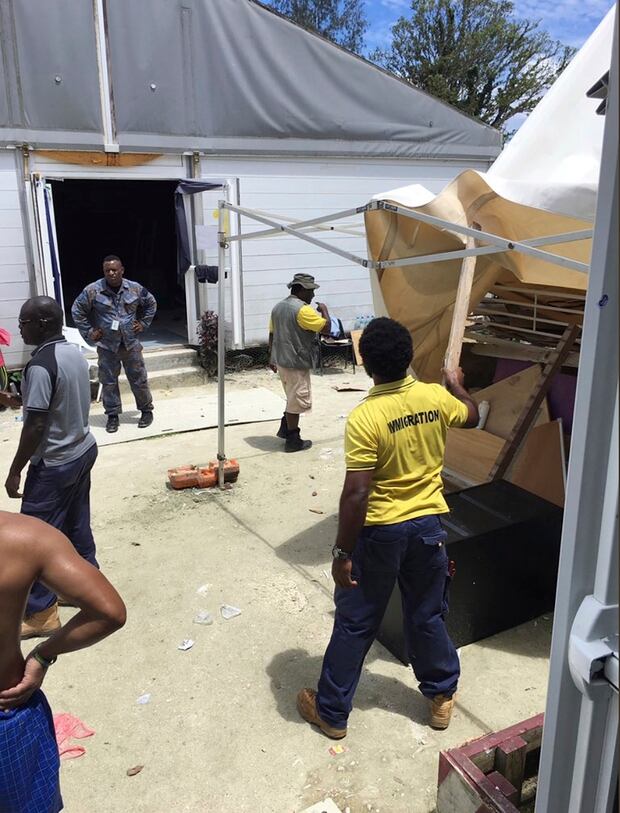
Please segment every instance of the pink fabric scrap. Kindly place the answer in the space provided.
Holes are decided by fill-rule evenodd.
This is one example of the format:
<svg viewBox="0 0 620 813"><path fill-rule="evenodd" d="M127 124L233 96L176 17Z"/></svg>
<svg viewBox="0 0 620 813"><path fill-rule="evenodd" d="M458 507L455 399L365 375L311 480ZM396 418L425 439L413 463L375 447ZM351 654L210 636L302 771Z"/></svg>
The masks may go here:
<svg viewBox="0 0 620 813"><path fill-rule="evenodd" d="M82 756L86 751L85 747L70 742L71 739L82 739L94 735L95 731L91 729L78 718L68 713L59 713L53 715L55 731L60 757L66 759L72 759Z"/></svg>

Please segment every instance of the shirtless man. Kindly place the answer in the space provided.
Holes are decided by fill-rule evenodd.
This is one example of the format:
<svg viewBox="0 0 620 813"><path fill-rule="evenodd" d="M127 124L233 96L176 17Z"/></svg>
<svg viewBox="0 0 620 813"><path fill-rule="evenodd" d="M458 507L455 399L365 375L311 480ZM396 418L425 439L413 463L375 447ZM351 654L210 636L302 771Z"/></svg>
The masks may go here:
<svg viewBox="0 0 620 813"><path fill-rule="evenodd" d="M29 516L0 511L0 808L3 813L57 813L63 808L59 783L59 757L50 707L40 687L47 672L59 655L91 646L123 626L126 619L126 610L122 599L100 571L81 557L63 534L40 520ZM37 645L25 659L20 648L21 623L30 586L37 579L79 608L79 612L49 638Z"/></svg>

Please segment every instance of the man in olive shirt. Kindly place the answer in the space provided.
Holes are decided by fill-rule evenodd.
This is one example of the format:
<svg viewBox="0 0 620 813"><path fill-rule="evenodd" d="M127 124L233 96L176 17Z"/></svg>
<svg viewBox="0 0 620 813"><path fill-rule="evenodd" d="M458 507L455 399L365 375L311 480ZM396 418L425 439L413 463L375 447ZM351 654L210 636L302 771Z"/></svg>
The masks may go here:
<svg viewBox="0 0 620 813"><path fill-rule="evenodd" d="M345 436L346 476L340 501L338 536L332 552L336 611L333 633L324 658L318 690L302 689L296 698L300 715L335 740L346 736L348 718L366 654L374 641L397 578L403 599L403 614L408 654L422 694L431 701L430 726L441 730L449 725L460 671L459 660L444 623L449 579L449 563L444 543L447 537L439 518L449 510L443 496L441 474L448 427L474 428L478 422L478 408L464 388L462 370L445 373L447 390L437 384L425 384L406 374L413 357L411 336L405 327L392 319L373 319L361 336L360 349L366 371L376 383L365 400L350 413Z"/></svg>
<svg viewBox="0 0 620 813"><path fill-rule="evenodd" d="M277 436L286 440L285 452L301 451L311 447L311 441L300 439L299 416L312 408L310 369L315 365L313 356L316 333L330 334L330 318L326 305L317 302L320 314L310 306L316 289L320 288L310 274L298 273L288 285L291 294L273 308L269 328L269 349L272 369L278 372L287 397L287 404Z"/></svg>

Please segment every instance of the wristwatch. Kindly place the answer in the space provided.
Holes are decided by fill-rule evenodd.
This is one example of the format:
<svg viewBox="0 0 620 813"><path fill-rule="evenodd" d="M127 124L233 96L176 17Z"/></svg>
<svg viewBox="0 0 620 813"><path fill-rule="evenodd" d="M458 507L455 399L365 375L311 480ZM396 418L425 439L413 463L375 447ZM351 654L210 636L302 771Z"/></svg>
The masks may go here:
<svg viewBox="0 0 620 813"><path fill-rule="evenodd" d="M340 548L335 544L332 549L332 555L334 559L351 559L351 553L345 551Z"/></svg>

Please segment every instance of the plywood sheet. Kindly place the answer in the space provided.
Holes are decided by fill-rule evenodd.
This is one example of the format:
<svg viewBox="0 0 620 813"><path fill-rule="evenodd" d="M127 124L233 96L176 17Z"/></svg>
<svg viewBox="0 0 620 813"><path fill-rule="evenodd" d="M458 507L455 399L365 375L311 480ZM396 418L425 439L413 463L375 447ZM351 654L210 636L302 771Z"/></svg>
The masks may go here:
<svg viewBox="0 0 620 813"><path fill-rule="evenodd" d="M512 468L505 478L516 485L562 507L564 506L565 494L566 468L562 427L561 419L531 429L518 454Z"/></svg>
<svg viewBox="0 0 620 813"><path fill-rule="evenodd" d="M474 400L478 403L485 400L490 403L490 411L483 430L498 437L507 439L512 431L528 400L540 381L542 373L541 367L534 365L473 394ZM549 410L545 399L534 423L535 426L549 422Z"/></svg>
<svg viewBox="0 0 620 813"><path fill-rule="evenodd" d="M453 428L448 430L446 446L444 466L448 473L452 473L472 484L487 482L489 473L505 443L504 439L483 430L471 429L457 429Z"/></svg>
<svg viewBox="0 0 620 813"><path fill-rule="evenodd" d="M353 349L355 356L357 366L363 366L363 362L362 358L360 354L359 345L360 340L363 330L352 330L350 334L352 339Z"/></svg>

